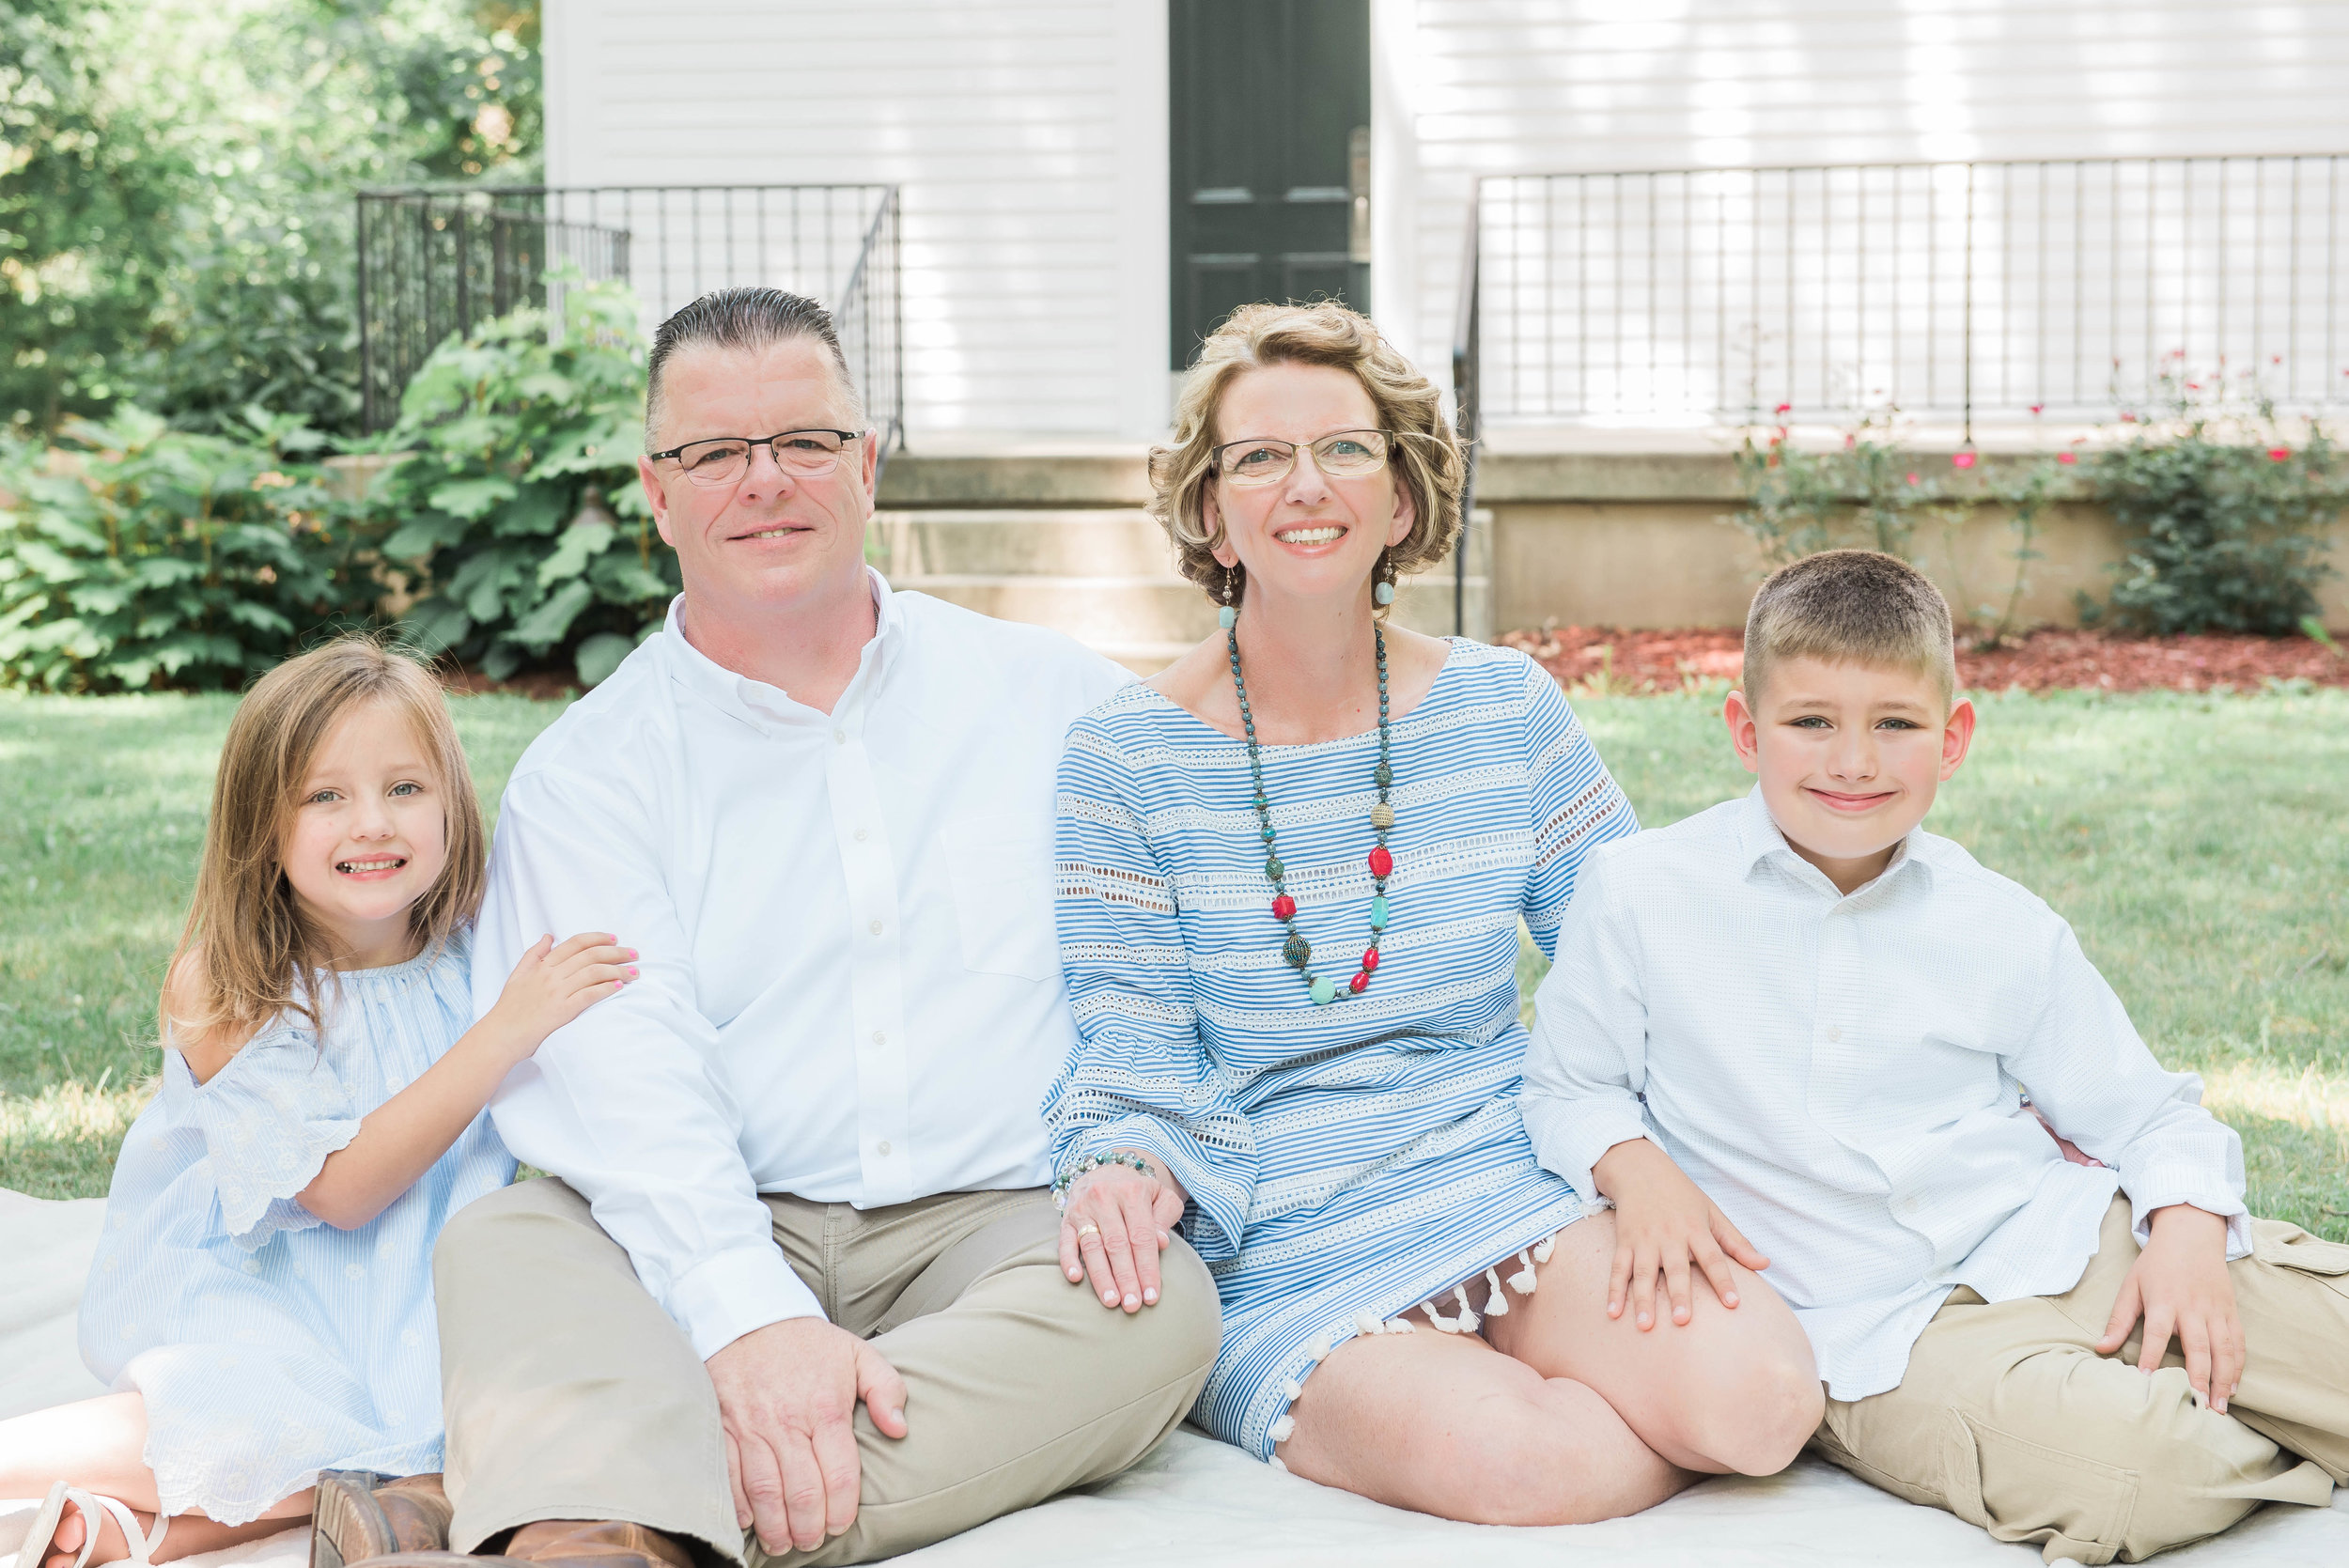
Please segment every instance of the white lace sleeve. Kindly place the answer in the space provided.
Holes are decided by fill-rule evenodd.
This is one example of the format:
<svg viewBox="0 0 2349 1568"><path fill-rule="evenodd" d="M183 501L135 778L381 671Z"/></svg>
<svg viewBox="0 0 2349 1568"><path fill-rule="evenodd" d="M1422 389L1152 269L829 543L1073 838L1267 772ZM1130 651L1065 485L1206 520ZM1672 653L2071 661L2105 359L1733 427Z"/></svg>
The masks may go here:
<svg viewBox="0 0 2349 1568"><path fill-rule="evenodd" d="M194 1091L195 1120L206 1140L225 1230L239 1246L254 1251L280 1232L306 1229L320 1223L295 1197L316 1178L328 1157L350 1143L361 1125L360 1111L324 1058L311 1031L292 1019L274 1020L237 1051L220 1071Z"/></svg>

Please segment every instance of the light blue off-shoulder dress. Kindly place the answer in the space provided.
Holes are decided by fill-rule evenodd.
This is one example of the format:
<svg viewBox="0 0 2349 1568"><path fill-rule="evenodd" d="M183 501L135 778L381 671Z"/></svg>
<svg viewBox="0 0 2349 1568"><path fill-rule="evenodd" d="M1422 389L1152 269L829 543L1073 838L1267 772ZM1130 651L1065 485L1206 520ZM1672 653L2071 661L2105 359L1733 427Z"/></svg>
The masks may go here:
<svg viewBox="0 0 2349 1568"><path fill-rule="evenodd" d="M221 1523L243 1523L314 1483L320 1469L366 1469L397 1475L440 1470L443 1446L438 1347L429 1268L433 1240L456 1209L511 1180L515 1165L484 1114L417 1182L370 1223L347 1233L319 1221L294 1198L357 1133L363 1117L422 1075L472 1023L466 941L461 939L404 964L322 977L323 1031L289 1015L270 1023L207 1082L196 1084L179 1051L165 1048L161 1092L129 1130L113 1178L102 1237L80 1310L80 1344L86 1364L113 1389L143 1394L149 1432L146 1454L166 1513L196 1509Z"/></svg>
<svg viewBox="0 0 2349 1568"><path fill-rule="evenodd" d="M1225 1324L1221 1350L1192 1416L1210 1432L1264 1459L1286 1433L1285 1409L1328 1347L1406 1320L1435 1332L1423 1304L1455 1329L1491 1310L1496 1280L1525 1278L1532 1251L1586 1211L1572 1187L1537 1164L1517 1104L1526 1039L1515 980L1521 919L1548 954L1587 850L1637 829L1632 811L1550 676L1521 653L1456 639L1431 691L1392 730L1391 921L1369 989L1317 1007L1283 955L1245 748L1144 685L1127 687L1073 726L1060 778L1056 863L1060 943L1081 1039L1044 1104L1058 1171L1085 1155L1131 1146L1161 1158L1192 1197L1184 1230L1217 1279ZM1376 732L1327 743L1263 748L1263 768L1280 854L1317 972L1349 979L1369 939Z"/></svg>

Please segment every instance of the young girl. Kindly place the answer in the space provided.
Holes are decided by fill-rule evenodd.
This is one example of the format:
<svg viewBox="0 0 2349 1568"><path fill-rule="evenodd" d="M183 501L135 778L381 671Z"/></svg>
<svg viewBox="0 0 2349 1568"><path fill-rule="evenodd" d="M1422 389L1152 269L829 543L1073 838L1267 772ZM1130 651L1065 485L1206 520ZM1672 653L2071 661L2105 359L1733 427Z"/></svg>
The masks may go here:
<svg viewBox="0 0 2349 1568"><path fill-rule="evenodd" d="M602 933L540 940L521 960L490 1013L469 1028L468 934L484 885L484 830L463 754L437 684L419 663L357 636L292 659L260 679L239 706L225 743L192 910L163 986L162 1091L126 1136L79 1322L83 1358L115 1393L0 1422L0 1497L48 1496L16 1560L21 1568L73 1568L129 1556L143 1564L210 1550L285 1529L366 1477L319 1483L333 1469L408 1477L440 1469L443 1439L429 1260L436 1234L457 1208L512 1179L515 1165L481 1111L504 1076L556 1029L627 982L635 954Z"/></svg>

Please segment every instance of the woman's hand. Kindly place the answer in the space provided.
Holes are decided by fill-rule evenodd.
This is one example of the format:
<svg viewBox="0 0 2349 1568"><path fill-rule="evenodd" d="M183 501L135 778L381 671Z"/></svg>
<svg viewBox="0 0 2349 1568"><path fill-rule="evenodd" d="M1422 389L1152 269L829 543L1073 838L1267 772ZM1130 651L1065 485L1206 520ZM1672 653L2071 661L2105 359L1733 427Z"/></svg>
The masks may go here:
<svg viewBox="0 0 2349 1568"><path fill-rule="evenodd" d="M1143 1156L1153 1174L1145 1175L1124 1163L1103 1164L1079 1177L1069 1188L1060 1233L1061 1267L1073 1284L1089 1278L1104 1307L1135 1312L1159 1299L1159 1252L1172 1241L1172 1228L1186 1211L1187 1194L1172 1175L1163 1172L1155 1156Z"/></svg>
<svg viewBox="0 0 2349 1568"><path fill-rule="evenodd" d="M1700 1267L1724 1307L1735 1309L1740 1301L1728 1264L1731 1259L1758 1273L1769 1263L1660 1148L1642 1137L1613 1145L1594 1165L1594 1178L1602 1193L1614 1202L1616 1245L1609 1280L1608 1316L1621 1317L1629 1295L1637 1326L1642 1332L1654 1327L1657 1278L1661 1272L1676 1326L1691 1322L1690 1262Z"/></svg>
<svg viewBox="0 0 2349 1568"><path fill-rule="evenodd" d="M551 935L544 936L522 955L484 1022L493 1024L492 1033L517 1063L532 1054L552 1032L572 1020L592 1004L613 995L636 975L637 950L616 946L616 937L603 933L581 933L557 945Z"/></svg>

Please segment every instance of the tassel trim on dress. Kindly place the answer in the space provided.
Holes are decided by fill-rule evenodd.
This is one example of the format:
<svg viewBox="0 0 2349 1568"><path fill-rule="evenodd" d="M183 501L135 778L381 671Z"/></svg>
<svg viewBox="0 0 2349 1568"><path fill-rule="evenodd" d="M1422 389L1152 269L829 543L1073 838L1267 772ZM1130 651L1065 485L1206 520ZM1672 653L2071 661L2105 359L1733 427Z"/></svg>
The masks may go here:
<svg viewBox="0 0 2349 1568"><path fill-rule="evenodd" d="M1421 1303L1418 1309L1439 1333L1475 1333L1484 1320L1470 1306L1464 1282L1452 1290L1459 1309L1456 1316L1445 1317L1437 1309L1438 1296ZM1506 1285L1524 1296L1533 1295L1538 1285L1537 1266L1548 1262L1554 1250L1554 1235L1517 1253L1517 1269L1507 1278ZM1413 1332L1417 1327L1404 1316L1383 1321L1366 1310L1356 1314L1352 1327L1358 1336ZM1482 1317L1500 1317L1510 1311L1503 1283L1496 1264L1483 1272L1489 1290ZM1344 1331L1335 1330L1311 1345L1300 1376L1326 1358ZM1294 1416L1285 1412L1268 1428L1268 1436L1275 1445L1288 1439L1297 1429ZM1291 1377L1280 1386L1284 1398L1292 1403L1302 1396L1301 1383ZM1277 1454L1268 1456L1268 1464L1285 1473L1289 1470Z"/></svg>

